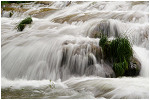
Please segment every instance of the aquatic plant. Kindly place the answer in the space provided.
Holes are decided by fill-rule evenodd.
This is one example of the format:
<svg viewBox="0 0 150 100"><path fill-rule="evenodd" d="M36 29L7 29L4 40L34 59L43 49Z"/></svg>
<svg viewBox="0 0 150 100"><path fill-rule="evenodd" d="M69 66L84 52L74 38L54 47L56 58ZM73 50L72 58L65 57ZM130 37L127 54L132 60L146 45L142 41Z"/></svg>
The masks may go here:
<svg viewBox="0 0 150 100"><path fill-rule="evenodd" d="M123 62L125 58L126 61L129 61L131 56L133 55L132 48L130 43L128 39L124 38L120 38L118 37L117 39L113 40L112 41L110 45L111 49L111 57L112 57L114 62Z"/></svg>
<svg viewBox="0 0 150 100"><path fill-rule="evenodd" d="M99 44L102 48L103 49L104 59L107 60L113 64L113 69L117 77L122 76L124 76L126 71L128 70L128 66L130 61L130 59L133 55L133 53L131 45L128 39L126 38L117 37L117 38L111 41L108 41L107 37L106 36L102 36L102 37L99 42Z"/></svg>
<svg viewBox="0 0 150 100"><path fill-rule="evenodd" d="M17 27L18 31L23 31L24 27L25 29L26 24L31 24L32 20L32 18L31 17L27 17L27 18L21 21Z"/></svg>
<svg viewBox="0 0 150 100"><path fill-rule="evenodd" d="M9 17L12 17L13 13L14 12L10 12L9 15Z"/></svg>
<svg viewBox="0 0 150 100"><path fill-rule="evenodd" d="M102 36L102 37L99 42L99 44L103 49L104 47L106 44L106 43L108 40L106 36Z"/></svg>
<svg viewBox="0 0 150 100"><path fill-rule="evenodd" d="M123 76L125 75L125 73L128 69L128 64L124 58L124 61L123 62L115 63L113 65L113 69L116 75L116 77Z"/></svg>

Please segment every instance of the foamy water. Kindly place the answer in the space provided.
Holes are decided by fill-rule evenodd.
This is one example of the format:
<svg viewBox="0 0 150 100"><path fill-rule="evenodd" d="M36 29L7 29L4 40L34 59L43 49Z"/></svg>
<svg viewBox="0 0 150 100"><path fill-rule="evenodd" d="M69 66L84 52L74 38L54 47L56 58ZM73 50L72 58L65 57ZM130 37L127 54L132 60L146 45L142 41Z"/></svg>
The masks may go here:
<svg viewBox="0 0 150 100"><path fill-rule="evenodd" d="M97 98L104 99L102 98L123 99L149 99L149 18L149 2L75 2L58 2L53 2L49 5L36 4L32 3L23 6L23 8L28 10L24 12L14 12L14 15L10 18L8 18L9 12L3 12L3 16L1 18L1 37L2 41L1 44L2 48L1 57L1 67L2 79L1 77L2 98L55 98L59 99L61 98L65 99L80 98ZM100 31L109 36L109 39L113 39L117 36L127 35L132 44L134 52L134 56L141 62L141 69L139 77L106 78L106 76L110 77L114 75L113 71L108 65L103 62L102 58L97 58L96 54L99 49L99 38L92 38L95 33ZM16 28L15 28L20 21L31 14L33 20L32 24L27 26L22 32L18 32ZM38 13L45 8L54 9L47 12ZM89 57L93 61L92 66L89 62Z"/></svg>

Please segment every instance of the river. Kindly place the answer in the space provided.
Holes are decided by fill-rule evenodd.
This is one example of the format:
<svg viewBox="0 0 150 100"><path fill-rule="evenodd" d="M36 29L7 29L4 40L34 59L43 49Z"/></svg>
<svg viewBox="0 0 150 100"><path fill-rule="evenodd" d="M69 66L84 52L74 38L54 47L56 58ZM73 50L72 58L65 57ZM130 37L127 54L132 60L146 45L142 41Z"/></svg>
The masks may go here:
<svg viewBox="0 0 150 100"><path fill-rule="evenodd" d="M105 99L148 99L149 97L149 1L128 1L126 2L122 1L118 2L112 1L91 2L81 1L52 1L50 2L41 2L36 3L34 2L22 4L12 4L13 14L11 18L9 18L10 10L2 12L1 23L1 90L2 88L1 94L2 98L35 99L33 98L44 99L48 98L55 99L83 99ZM134 52L134 56L137 57L141 64L141 68L140 75L136 77L125 77L111 78L111 76L107 77L106 76L113 72L108 66L104 67L104 63L100 63L96 57L95 48L99 47L99 38L93 38L93 33L101 31L109 35L109 39L112 39L119 35L126 35L129 39L132 45ZM32 16L33 23L26 26L24 30L20 32L16 29L17 24L28 16ZM93 65L89 67L88 59L89 55L93 62ZM102 58L100 62L103 62Z"/></svg>

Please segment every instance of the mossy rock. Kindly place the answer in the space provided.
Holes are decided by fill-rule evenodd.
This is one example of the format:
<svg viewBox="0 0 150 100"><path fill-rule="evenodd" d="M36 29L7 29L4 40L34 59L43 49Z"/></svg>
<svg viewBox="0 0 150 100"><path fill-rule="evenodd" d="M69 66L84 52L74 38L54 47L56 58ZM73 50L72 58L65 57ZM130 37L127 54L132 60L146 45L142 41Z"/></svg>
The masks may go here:
<svg viewBox="0 0 150 100"><path fill-rule="evenodd" d="M30 17L27 18L21 21L19 25L17 27L18 31L23 31L24 27L25 29L26 24L31 24L32 20L32 18Z"/></svg>
<svg viewBox="0 0 150 100"><path fill-rule="evenodd" d="M104 58L105 62L107 62L113 65L113 69L116 75L116 77L125 76L135 76L139 75L140 69L141 69L141 65L139 61L135 58L133 56L133 51L130 43L128 39L126 38L121 38L119 37L111 41L108 41L107 37L104 36L100 39L99 44L102 48L103 52L103 60Z"/></svg>
<svg viewBox="0 0 150 100"><path fill-rule="evenodd" d="M113 69L116 75L116 77L123 76L138 76L140 72L141 68L141 64L137 58L133 57L132 56L128 64L126 61L118 63L115 63L113 67Z"/></svg>

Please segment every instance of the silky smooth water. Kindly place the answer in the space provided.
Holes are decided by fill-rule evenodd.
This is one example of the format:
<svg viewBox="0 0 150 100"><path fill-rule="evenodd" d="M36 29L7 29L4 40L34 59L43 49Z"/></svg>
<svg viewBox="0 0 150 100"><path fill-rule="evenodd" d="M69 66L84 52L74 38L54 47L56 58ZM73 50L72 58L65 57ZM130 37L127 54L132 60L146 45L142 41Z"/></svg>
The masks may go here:
<svg viewBox="0 0 150 100"><path fill-rule="evenodd" d="M2 49L1 56L1 69L2 77L1 82L2 94L2 98L71 98L112 98L116 99L121 98L125 99L127 98L134 99L149 98L149 2L140 1L128 2L78 2L76 1L72 2L62 1L56 2L50 2L49 5L30 3L25 4L22 9L29 9L24 12L15 12L11 18L8 18L9 12L3 11L1 19L1 45ZM96 54L99 49L99 38L91 38L95 33L100 31L109 36L109 39L113 39L117 36L127 36L132 44L134 52L134 56L141 62L141 69L139 77L106 78L106 76L112 77L110 76L115 74L112 69L104 63L102 58L97 59ZM22 32L18 32L16 28L15 28L20 21L30 15L31 15L33 20L32 24L27 26ZM89 66L89 57L93 61L93 65ZM40 9L45 9L49 8L49 11L45 12ZM21 4L12 6L15 8L19 7Z"/></svg>

